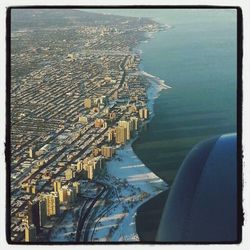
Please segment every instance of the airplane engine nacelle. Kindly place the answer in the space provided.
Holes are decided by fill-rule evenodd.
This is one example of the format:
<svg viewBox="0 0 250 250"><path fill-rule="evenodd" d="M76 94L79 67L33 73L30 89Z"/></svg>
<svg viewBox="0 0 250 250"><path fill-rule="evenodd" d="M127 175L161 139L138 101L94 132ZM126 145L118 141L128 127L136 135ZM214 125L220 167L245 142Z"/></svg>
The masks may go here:
<svg viewBox="0 0 250 250"><path fill-rule="evenodd" d="M157 241L164 242L220 242L234 242L238 241L237 226L238 219L237 194L237 139L236 134L228 134L200 143L194 147L185 159L180 168L170 192L164 208L157 236Z"/></svg>

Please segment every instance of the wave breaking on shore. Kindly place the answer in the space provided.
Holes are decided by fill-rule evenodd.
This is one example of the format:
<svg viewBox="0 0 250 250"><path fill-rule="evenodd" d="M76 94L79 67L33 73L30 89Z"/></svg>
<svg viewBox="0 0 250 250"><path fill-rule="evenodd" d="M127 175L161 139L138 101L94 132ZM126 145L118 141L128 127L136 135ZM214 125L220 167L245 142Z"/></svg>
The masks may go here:
<svg viewBox="0 0 250 250"><path fill-rule="evenodd" d="M143 75L144 76L151 81L153 81L159 84L162 89L165 89L172 88L172 87L166 84L164 80L163 80L158 77L148 73L142 70L140 71L141 75Z"/></svg>

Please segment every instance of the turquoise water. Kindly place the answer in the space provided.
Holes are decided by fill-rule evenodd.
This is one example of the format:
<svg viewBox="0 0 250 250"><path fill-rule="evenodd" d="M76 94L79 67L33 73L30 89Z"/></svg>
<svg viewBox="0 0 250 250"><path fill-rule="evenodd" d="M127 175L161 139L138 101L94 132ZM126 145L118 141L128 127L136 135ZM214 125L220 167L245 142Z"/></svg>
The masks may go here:
<svg viewBox="0 0 250 250"><path fill-rule="evenodd" d="M236 94L237 82L236 67L237 53L236 48L237 44L236 31L236 10L159 9L158 10L99 10L99 12L136 16L148 16L163 24L168 24L173 27L166 32L158 32L153 39L146 43L142 43L139 48L143 51L142 58L142 65L144 70L165 80L172 88L163 91L155 103L155 116L148 125L146 130L142 131L140 136L133 146L136 153L150 169L171 184L180 165L188 151L197 143L207 138L222 134L236 131Z"/></svg>

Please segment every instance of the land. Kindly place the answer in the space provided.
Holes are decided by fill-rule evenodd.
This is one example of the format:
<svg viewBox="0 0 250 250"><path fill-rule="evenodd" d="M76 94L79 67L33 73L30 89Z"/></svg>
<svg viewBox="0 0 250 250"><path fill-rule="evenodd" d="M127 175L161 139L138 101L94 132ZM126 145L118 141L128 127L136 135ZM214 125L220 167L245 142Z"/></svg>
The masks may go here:
<svg viewBox="0 0 250 250"><path fill-rule="evenodd" d="M130 223L138 205L156 193L167 187L152 173L151 178L161 183L156 189L139 187L125 178L126 176L115 177L112 173L114 160L121 161L119 154L129 141L137 136L141 128L149 118L148 98L147 91L153 76L147 77L139 68L140 56L135 49L140 42L149 39L144 35L148 32L154 32L165 29L156 22L147 18L137 18L89 13L77 10L49 9L12 9L11 14L11 140L10 190L11 194L10 203L11 209L10 213L11 223L10 233L12 242L86 241L115 240L138 240L138 236L131 231L132 236L128 238L122 234L119 221L126 220ZM108 218L107 211L116 207L118 215L115 226L106 225L106 229L98 233L96 228ZM129 206L120 205L126 195ZM146 170L144 165L142 171Z"/></svg>

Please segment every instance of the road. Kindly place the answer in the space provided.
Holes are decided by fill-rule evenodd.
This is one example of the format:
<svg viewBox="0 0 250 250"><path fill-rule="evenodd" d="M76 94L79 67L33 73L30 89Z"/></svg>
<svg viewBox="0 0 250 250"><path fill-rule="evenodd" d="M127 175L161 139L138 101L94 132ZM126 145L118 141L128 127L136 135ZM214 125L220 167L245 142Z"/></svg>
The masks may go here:
<svg viewBox="0 0 250 250"><path fill-rule="evenodd" d="M87 219L89 216L93 207L98 200L107 190L107 185L104 185L106 184L100 182L96 182L97 184L102 185L102 189L96 197L87 204L86 203L84 204L82 209L81 210L80 216L77 228L76 235L76 242L80 242L82 232L84 233L83 237L85 242L86 240L87 242L87 234L85 234L86 228L88 223Z"/></svg>

